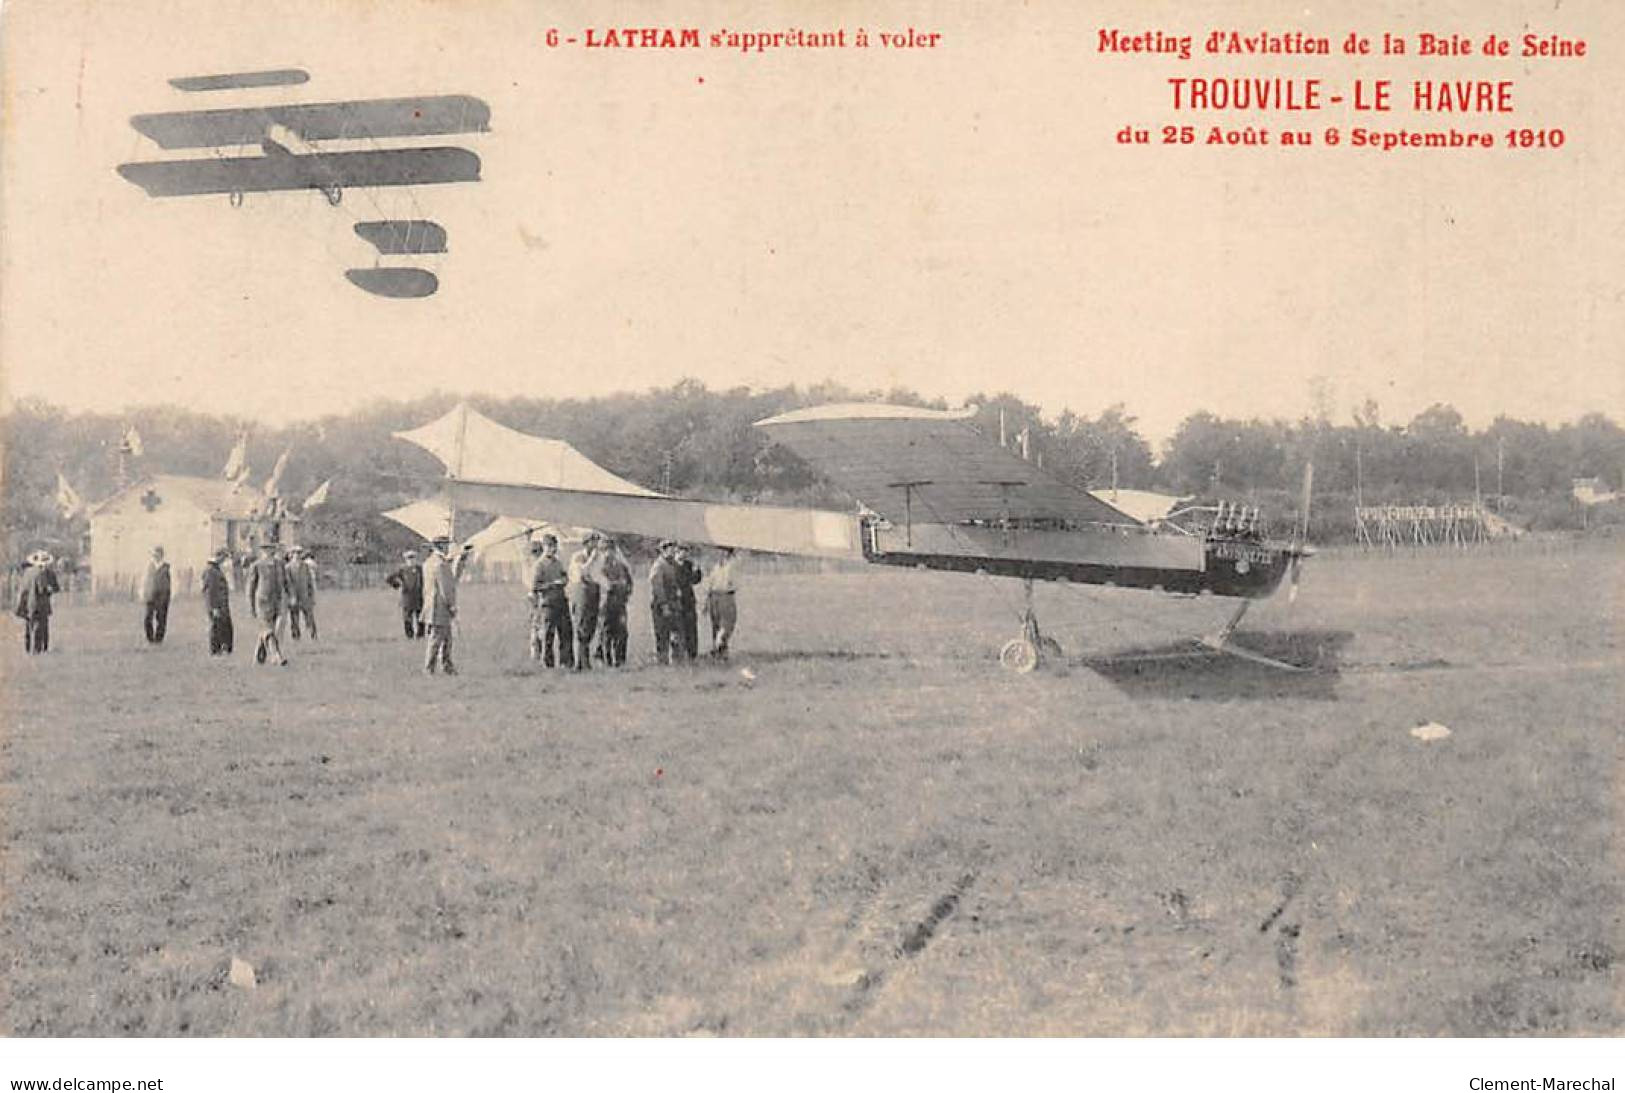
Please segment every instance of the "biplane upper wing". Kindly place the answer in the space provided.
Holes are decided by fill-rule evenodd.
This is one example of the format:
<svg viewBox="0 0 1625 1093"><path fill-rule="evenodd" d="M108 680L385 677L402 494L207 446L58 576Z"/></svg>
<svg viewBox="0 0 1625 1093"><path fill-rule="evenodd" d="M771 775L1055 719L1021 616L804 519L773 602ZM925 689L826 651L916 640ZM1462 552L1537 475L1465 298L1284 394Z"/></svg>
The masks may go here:
<svg viewBox="0 0 1625 1093"><path fill-rule="evenodd" d="M1138 525L1142 522L983 437L968 421L975 410L941 411L913 407L858 403L826 405L789 412L756 423L774 440L784 444L869 508L901 526L905 521L949 525L1011 521L1037 521L1070 524Z"/></svg>
<svg viewBox="0 0 1625 1093"><path fill-rule="evenodd" d="M205 148L257 144L271 126L282 126L308 141L410 137L483 132L489 128L490 108L484 101L469 95L439 95L305 104L291 104L139 114L130 119L132 126L164 149Z"/></svg>

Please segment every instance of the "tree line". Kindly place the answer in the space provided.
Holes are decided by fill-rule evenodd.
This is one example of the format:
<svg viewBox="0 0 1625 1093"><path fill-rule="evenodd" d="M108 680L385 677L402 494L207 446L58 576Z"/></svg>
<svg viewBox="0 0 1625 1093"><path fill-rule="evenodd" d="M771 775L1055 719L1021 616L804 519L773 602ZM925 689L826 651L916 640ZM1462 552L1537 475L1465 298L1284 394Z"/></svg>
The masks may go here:
<svg viewBox="0 0 1625 1093"><path fill-rule="evenodd" d="M1351 540L1354 505L1484 500L1514 522L1536 530L1618 519L1618 506L1583 515L1569 493L1574 477L1597 477L1608 490L1619 490L1625 467L1625 430L1600 412L1557 427L1502 417L1476 432L1449 405L1434 405L1404 423L1387 423L1370 400L1341 423L1322 413L1294 421L1226 419L1204 411L1189 415L1157 453L1122 404L1089 418L1066 409L1054 416L1008 392L973 394L974 425L991 439L1000 437L1064 480L1085 488L1137 488L1262 505L1282 530L1293 522L1303 464L1315 462L1315 541ZM246 434L251 487L259 488L283 451L290 454L279 493L294 506L321 482L333 479L329 500L308 515L306 537L359 561L389 557L413 537L378 513L429 493L442 468L427 454L390 436L443 415L460 397L443 393L410 400L381 400L354 412L278 427L171 406L138 408L123 414L70 413L40 400L20 400L2 420L5 462L0 472L0 546L9 562L38 543L77 544L84 533L84 516L65 517L58 501L58 474L88 503L110 496L117 488L121 445L131 428L140 434L142 453L122 457L131 480L150 473L219 476L237 439ZM831 402L874 400L942 409L947 405L909 390L856 391L834 384L714 390L687 378L665 388L586 399L469 398L478 411L521 432L563 439L615 474L673 495L849 509L854 501L751 423L788 410Z"/></svg>

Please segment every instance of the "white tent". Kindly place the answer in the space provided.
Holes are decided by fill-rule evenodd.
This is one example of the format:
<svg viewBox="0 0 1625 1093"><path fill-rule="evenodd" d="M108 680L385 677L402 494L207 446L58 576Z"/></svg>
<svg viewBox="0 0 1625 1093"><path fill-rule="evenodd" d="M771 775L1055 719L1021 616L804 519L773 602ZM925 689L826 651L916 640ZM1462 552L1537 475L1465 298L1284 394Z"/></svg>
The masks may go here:
<svg viewBox="0 0 1625 1093"><path fill-rule="evenodd" d="M474 548L475 560L481 562L510 562L523 561L528 555L529 543L540 539L543 534L553 534L561 545L580 542L585 537L586 529L561 526L538 520L499 516L485 528L469 537L467 543Z"/></svg>
<svg viewBox="0 0 1625 1093"><path fill-rule="evenodd" d="M1163 520L1177 507L1192 500L1191 496L1180 497L1136 489L1117 489L1105 488L1090 490L1091 495L1139 521L1148 524Z"/></svg>
<svg viewBox="0 0 1625 1093"><path fill-rule="evenodd" d="M427 450L445 465L449 477L476 482L513 483L627 495L658 496L653 492L604 470L563 441L526 435L492 421L461 402L447 414L423 427L392 435Z"/></svg>
<svg viewBox="0 0 1625 1093"><path fill-rule="evenodd" d="M452 513L448 505L440 499L423 499L383 513L384 516L401 524L427 540L450 533Z"/></svg>

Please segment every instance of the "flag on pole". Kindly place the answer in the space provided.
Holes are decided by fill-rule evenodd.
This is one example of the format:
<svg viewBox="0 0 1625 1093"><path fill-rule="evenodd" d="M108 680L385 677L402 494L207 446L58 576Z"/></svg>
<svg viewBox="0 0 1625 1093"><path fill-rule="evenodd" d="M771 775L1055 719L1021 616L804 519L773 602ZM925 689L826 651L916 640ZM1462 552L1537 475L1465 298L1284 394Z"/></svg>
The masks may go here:
<svg viewBox="0 0 1625 1093"><path fill-rule="evenodd" d="M328 498L331 479L325 481L307 497L302 506L302 511L306 511L324 504Z"/></svg>
<svg viewBox="0 0 1625 1093"><path fill-rule="evenodd" d="M63 518L70 519L79 514L83 507L82 500L59 470L56 497L56 501L62 512Z"/></svg>
<svg viewBox="0 0 1625 1093"><path fill-rule="evenodd" d="M235 480L246 465L246 451L247 437L246 432L238 439L229 456L222 473L223 477L229 480Z"/></svg>
<svg viewBox="0 0 1625 1093"><path fill-rule="evenodd" d="M126 429L121 442L120 450L132 456L140 457L143 453L143 447L140 435L135 427L131 426Z"/></svg>
<svg viewBox="0 0 1625 1093"><path fill-rule="evenodd" d="M264 497L274 498L279 496L280 480L286 468L292 449L287 449L279 457L270 476L265 483L263 490Z"/></svg>

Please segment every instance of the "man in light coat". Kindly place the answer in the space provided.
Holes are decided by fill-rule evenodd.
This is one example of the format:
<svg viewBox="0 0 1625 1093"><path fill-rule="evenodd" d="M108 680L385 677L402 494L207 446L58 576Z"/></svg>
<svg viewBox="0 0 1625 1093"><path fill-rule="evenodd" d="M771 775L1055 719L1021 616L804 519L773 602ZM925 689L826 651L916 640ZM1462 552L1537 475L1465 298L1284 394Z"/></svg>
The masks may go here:
<svg viewBox="0 0 1625 1093"><path fill-rule="evenodd" d="M285 666L288 662L281 649L278 634L280 619L287 606L288 596L288 579L285 565L278 552L276 542L265 541L259 544L260 557L249 567L247 594L251 613L259 622L259 631L255 654L256 663L263 664L274 655L276 664Z"/></svg>
<svg viewBox="0 0 1625 1093"><path fill-rule="evenodd" d="M437 663L446 675L456 675L452 654L453 625L456 615L457 583L472 554L472 545L465 543L455 558L450 557L450 537L441 536L432 541L433 550L423 565L423 617L427 628L428 646L424 669L425 674L435 675Z"/></svg>
<svg viewBox="0 0 1625 1093"><path fill-rule="evenodd" d="M314 612L316 589L316 566L306 549L296 547L291 550L288 564L290 633L293 639L299 640L301 636L301 619L313 641L317 638L317 628Z"/></svg>
<svg viewBox="0 0 1625 1093"><path fill-rule="evenodd" d="M566 592L570 608L571 622L576 643L575 666L576 670L588 670L591 666L594 636L597 630L601 599L601 572L600 537L595 531L586 535L582 548L573 555L568 566Z"/></svg>
<svg viewBox="0 0 1625 1093"><path fill-rule="evenodd" d="M737 598L736 552L732 547L722 549L722 556L711 569L707 591L706 612L709 616L711 628L711 656L720 659L727 659L730 641L737 624L738 613Z"/></svg>

